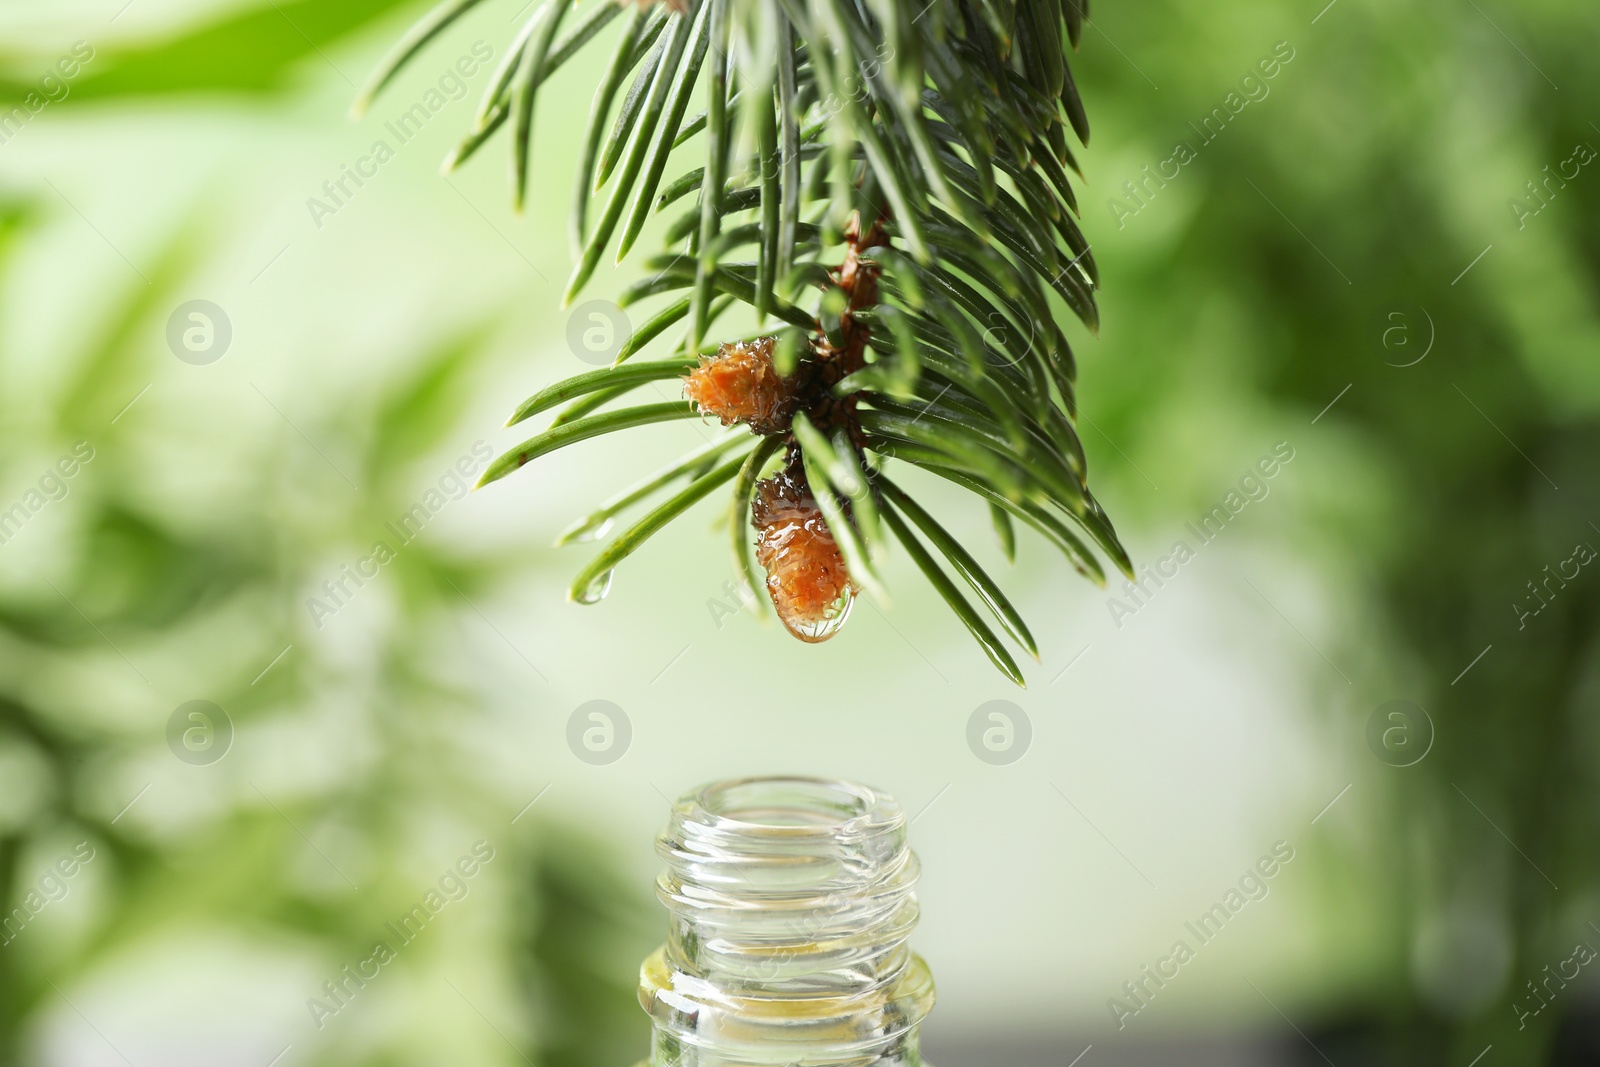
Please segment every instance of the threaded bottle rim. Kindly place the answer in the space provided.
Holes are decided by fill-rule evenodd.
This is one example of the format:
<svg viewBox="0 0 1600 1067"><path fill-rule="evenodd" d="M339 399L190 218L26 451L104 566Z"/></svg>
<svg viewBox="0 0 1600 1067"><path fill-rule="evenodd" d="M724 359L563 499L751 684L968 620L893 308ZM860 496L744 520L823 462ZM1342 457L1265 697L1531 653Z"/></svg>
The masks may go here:
<svg viewBox="0 0 1600 1067"><path fill-rule="evenodd" d="M657 851L680 882L764 899L792 892L804 894L858 890L883 881L909 859L904 812L889 794L845 781L798 777L742 778L713 784L685 796L674 805L666 830L657 838Z"/></svg>
<svg viewBox="0 0 1600 1067"><path fill-rule="evenodd" d="M823 1048L863 1063L915 1063L916 1028L933 1004L932 978L906 944L919 916L914 890L920 868L907 843L907 819L892 795L866 786L839 780L793 776L729 780L691 792L675 803L656 849L666 864L656 891L671 916L668 941L641 969L640 1001L655 1019L657 1039L682 1049L702 1049L698 1064L764 1063L782 1047L796 1050L795 1063Z"/></svg>

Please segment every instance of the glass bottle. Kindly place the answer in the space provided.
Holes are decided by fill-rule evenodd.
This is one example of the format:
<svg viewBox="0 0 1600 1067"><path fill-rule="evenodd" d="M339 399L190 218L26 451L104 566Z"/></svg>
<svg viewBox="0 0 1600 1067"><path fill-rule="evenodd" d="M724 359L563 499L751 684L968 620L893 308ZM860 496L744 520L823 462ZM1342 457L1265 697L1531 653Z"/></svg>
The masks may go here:
<svg viewBox="0 0 1600 1067"><path fill-rule="evenodd" d="M650 1067L922 1067L917 1030L936 1000L928 966L906 944L920 914L914 891L919 863L908 847L906 815L888 794L848 782L801 778L751 778L718 783L687 795L675 804L656 849L667 864L656 889L671 915L668 940L642 965L639 998L654 1024Z"/></svg>

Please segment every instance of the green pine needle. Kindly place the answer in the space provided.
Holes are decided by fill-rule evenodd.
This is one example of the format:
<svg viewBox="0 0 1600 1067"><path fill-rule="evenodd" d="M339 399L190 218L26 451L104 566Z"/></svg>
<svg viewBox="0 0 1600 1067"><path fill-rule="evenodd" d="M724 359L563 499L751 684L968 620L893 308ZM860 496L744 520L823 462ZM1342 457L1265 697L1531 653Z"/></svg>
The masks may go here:
<svg viewBox="0 0 1600 1067"><path fill-rule="evenodd" d="M573 584L575 599L593 600L615 565L694 502L732 482L727 515L736 572L752 593L759 586L747 518L757 481L780 451L799 463L855 582L886 602L880 566L888 530L1006 677L1022 684L1021 672L983 613L1035 659L1037 642L999 586L952 534L881 472L892 457L969 491L988 512L1005 559L1016 558L1016 521L1039 533L1092 582L1106 582L1099 554L1130 576L1132 563L1088 483L1085 453L1076 431L1076 361L1061 323L1074 318L1089 335L1098 330L1098 267L1077 222L1076 160L1067 137L1086 143L1089 125L1070 65L1087 13L1081 0L873 0L691 0L683 12L659 4L628 17L595 63L597 85L581 145L571 221L576 263L563 296L568 305L593 277L607 248L627 256L650 218L683 201L661 224L667 247L617 299L619 306L650 305L611 365L543 387L514 411L510 425L554 410L549 427L492 462L480 486L554 450L601 435L699 414L687 400L613 407L636 390L688 374L729 339L713 332L721 316L743 306L774 342L773 367L806 395L747 451L741 431L717 438L615 496L561 534L562 543L604 536L619 513L690 481L603 549ZM621 12L598 0L559 42L555 37L574 0L542 0L514 39L449 167L467 160L502 129L510 129L515 203L528 183L538 88L586 49ZM477 0L445 0L409 31L376 69L356 103L362 110L426 45L472 10ZM823 359L850 359L844 373L822 374ZM973 592L969 603L935 555ZM705 110L688 119L690 98L703 100ZM635 359L656 345L665 358Z"/></svg>

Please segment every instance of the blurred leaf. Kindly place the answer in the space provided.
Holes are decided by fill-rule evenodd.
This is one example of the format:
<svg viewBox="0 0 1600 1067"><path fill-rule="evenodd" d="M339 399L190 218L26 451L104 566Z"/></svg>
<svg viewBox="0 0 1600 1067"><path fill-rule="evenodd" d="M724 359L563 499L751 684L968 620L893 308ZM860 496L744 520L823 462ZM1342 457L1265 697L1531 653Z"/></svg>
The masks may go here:
<svg viewBox="0 0 1600 1067"><path fill-rule="evenodd" d="M286 0L235 14L164 40L118 48L102 47L71 83L71 92L56 107L107 99L197 93L278 93L292 86L303 65L314 63L328 68L335 64L326 51L398 8L409 6L409 0ZM0 67L9 73L0 79L0 103L16 103L37 89L37 76L27 66L33 59L0 57ZM354 74L340 70L338 75L348 82Z"/></svg>
<svg viewBox="0 0 1600 1067"><path fill-rule="evenodd" d="M525 954L522 977L540 1033L535 1061L545 1067L614 1067L633 1062L649 1045L650 1025L637 1000L638 964L661 939L661 928L648 920L654 915L642 897L624 888L629 883L622 868L593 843L552 828L547 830L549 844L535 852L522 890L526 895L514 913L525 918L518 946Z"/></svg>

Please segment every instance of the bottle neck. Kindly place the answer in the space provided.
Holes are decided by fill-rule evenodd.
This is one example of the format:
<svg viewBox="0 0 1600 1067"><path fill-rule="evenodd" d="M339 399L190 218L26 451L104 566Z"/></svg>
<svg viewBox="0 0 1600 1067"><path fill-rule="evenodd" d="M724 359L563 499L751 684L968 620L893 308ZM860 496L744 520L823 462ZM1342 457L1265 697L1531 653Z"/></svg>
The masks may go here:
<svg viewBox="0 0 1600 1067"><path fill-rule="evenodd" d="M905 815L891 797L854 784L807 779L747 779L715 784L678 801L656 846L666 865L656 891L670 913L668 940L641 969L640 1000L656 1026L651 1067L918 1067L917 1028L934 1003L932 976L906 943L919 915L914 890L920 867L907 844Z"/></svg>

